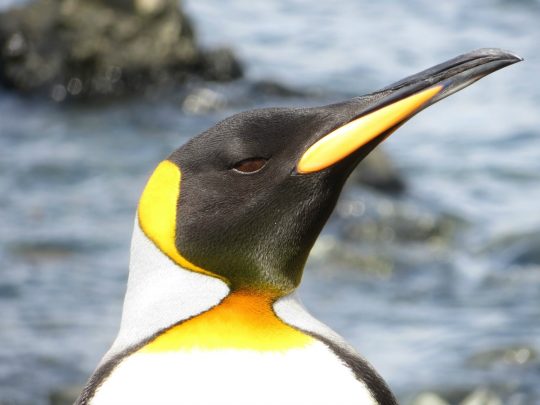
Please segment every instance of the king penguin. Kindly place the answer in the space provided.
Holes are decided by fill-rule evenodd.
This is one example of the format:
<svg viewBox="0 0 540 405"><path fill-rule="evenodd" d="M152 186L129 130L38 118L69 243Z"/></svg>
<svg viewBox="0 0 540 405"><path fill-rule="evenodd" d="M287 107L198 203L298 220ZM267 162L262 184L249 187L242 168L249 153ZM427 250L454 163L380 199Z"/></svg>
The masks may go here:
<svg viewBox="0 0 540 405"><path fill-rule="evenodd" d="M310 250L333 209L347 176L370 151L416 113L491 73L523 59L500 49L481 49L457 57L373 93L336 104L313 108L266 108L240 113L228 118L187 142L158 165L145 186L138 207L132 240L129 277L119 334L76 401L76 405L278 405L397 405L395 397L374 368L336 333L310 315L295 294Z"/></svg>

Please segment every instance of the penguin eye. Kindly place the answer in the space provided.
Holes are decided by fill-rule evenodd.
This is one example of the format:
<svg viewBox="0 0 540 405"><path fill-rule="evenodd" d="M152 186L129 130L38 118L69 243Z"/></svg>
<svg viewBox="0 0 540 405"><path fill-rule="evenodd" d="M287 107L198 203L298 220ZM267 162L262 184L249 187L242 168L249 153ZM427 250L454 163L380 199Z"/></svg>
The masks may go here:
<svg viewBox="0 0 540 405"><path fill-rule="evenodd" d="M263 158L251 158L240 161L233 166L233 170L237 172L248 174L257 172L263 168L266 164L267 160Z"/></svg>

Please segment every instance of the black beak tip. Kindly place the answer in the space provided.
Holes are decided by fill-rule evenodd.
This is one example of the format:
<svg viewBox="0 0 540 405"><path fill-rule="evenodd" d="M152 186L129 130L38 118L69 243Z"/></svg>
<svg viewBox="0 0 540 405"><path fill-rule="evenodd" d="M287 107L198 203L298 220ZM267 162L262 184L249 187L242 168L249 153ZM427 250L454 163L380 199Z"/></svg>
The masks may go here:
<svg viewBox="0 0 540 405"><path fill-rule="evenodd" d="M518 55L513 52L497 48L482 48L476 50L470 53L478 57L490 57L494 59L507 61L510 64L520 62L525 59Z"/></svg>

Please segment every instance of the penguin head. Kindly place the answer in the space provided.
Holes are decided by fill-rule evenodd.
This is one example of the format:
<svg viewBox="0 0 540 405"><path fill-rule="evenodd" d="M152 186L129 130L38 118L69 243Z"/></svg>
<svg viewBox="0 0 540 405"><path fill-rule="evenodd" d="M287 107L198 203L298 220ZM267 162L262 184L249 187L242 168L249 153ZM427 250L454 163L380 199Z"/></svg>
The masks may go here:
<svg viewBox="0 0 540 405"><path fill-rule="evenodd" d="M240 113L226 119L187 142L160 164L151 177L142 195L138 211L139 224L144 233L164 253L182 267L222 279L234 290L255 290L280 295L288 293L298 286L308 254L335 205L343 185L350 173L367 154L396 129L419 111L494 71L521 60L513 54L494 49L483 49L466 54L402 80L377 92L336 104L312 108L281 108L261 109Z"/></svg>

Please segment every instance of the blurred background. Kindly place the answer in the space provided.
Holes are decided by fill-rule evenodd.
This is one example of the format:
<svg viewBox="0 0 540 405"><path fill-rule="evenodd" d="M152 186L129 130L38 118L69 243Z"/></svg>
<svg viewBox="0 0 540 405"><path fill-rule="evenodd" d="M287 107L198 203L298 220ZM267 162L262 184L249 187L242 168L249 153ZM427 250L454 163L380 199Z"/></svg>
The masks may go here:
<svg viewBox="0 0 540 405"><path fill-rule="evenodd" d="M320 105L367 93L459 54L481 47L502 47L522 55L527 61L502 70L427 110L399 130L349 182L335 212L313 250L305 272L301 295L311 312L343 335L378 369L404 404L540 404L540 0L379 1L355 0L329 1L281 0L258 2L243 0L182 1L181 9L165 0L40 0L36 3L0 0L0 195L0 404L60 404L84 383L116 335L127 277L131 230L138 197L154 166L184 141L234 112L258 107Z"/></svg>

